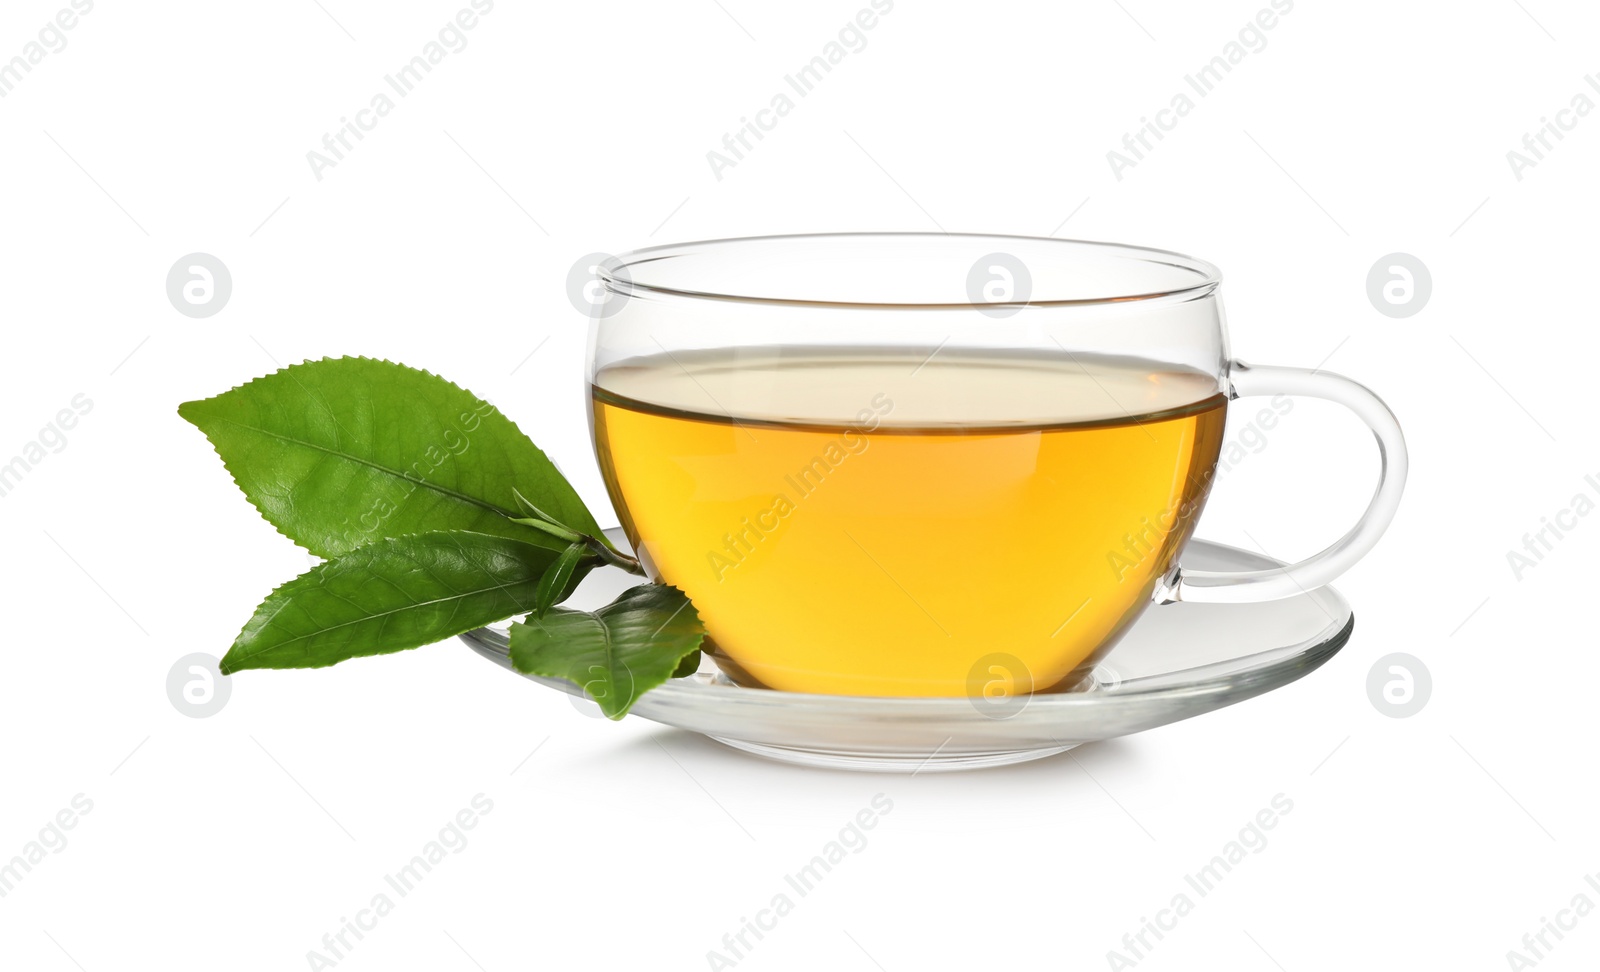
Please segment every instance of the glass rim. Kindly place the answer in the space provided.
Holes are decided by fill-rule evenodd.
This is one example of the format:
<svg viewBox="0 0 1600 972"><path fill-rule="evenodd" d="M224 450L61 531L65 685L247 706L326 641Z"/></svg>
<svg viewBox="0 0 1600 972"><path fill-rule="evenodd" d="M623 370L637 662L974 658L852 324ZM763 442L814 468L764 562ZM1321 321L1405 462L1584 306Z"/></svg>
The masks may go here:
<svg viewBox="0 0 1600 972"><path fill-rule="evenodd" d="M887 310L980 310L1001 307L1073 307L1151 302L1174 303L1200 299L1213 293L1223 280L1221 270L1210 262L1175 251L1113 242L1006 234L916 231L864 231L727 237L638 248L610 257L595 269L605 290L623 297L655 297L797 307L851 308ZM830 240L860 242L874 239L887 241L932 240L1005 241L1036 246L1058 246L1068 253L1108 256L1193 273L1198 281L1181 287L1141 289L1101 296L1000 302L960 301L864 301L762 296L721 292L726 289L695 289L649 282L647 273L642 280L637 268L671 259L752 244L786 243L817 243Z"/></svg>

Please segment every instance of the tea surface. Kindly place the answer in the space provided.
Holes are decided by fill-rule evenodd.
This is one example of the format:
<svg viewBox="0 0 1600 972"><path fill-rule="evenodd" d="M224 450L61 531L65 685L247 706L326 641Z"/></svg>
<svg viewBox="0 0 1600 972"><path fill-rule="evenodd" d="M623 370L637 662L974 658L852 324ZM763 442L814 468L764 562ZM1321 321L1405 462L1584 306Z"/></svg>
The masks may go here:
<svg viewBox="0 0 1600 972"><path fill-rule="evenodd" d="M745 348L634 358L600 370L592 387L594 433L603 473L628 535L655 576L687 592L706 624L720 661L737 681L791 691L862 695L963 695L999 678L990 691L1037 691L1075 682L1136 616L1194 526L1219 452L1226 402L1211 377L1128 359L1081 355L1008 356L991 352Z"/></svg>

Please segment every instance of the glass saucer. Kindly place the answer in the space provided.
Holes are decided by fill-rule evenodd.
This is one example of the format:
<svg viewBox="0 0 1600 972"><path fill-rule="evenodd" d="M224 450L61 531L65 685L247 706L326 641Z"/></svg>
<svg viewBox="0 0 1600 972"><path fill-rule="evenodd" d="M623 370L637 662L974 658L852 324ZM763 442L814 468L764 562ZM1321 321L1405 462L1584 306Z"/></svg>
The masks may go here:
<svg viewBox="0 0 1600 972"><path fill-rule="evenodd" d="M880 698L793 693L733 685L706 657L698 674L671 681L644 694L630 714L705 735L731 747L780 761L820 767L886 772L945 771L1003 765L1054 755L1084 743L1117 737L1176 722L1239 702L1295 681L1323 664L1347 642L1354 624L1350 605L1332 588L1326 587L1282 600L1250 604L1165 604L1149 608L1094 673L1091 686L1072 692L1014 698L1000 705L961 698ZM1276 559L1196 538L1183 551L1182 564L1193 570L1250 570L1283 566ZM592 610L640 580L616 568L601 568L590 575L566 605ZM479 654L509 669L506 629L489 626L460 636ZM579 697L583 690L562 679L524 676Z"/></svg>

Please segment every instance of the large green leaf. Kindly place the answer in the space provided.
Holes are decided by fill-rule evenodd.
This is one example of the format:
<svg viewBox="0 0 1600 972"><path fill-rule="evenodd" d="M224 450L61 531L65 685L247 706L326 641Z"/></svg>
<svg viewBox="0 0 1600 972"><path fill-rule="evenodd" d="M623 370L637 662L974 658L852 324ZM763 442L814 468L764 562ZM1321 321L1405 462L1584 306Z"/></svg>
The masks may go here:
<svg viewBox="0 0 1600 972"><path fill-rule="evenodd" d="M321 557L334 558L381 538L438 530L466 530L512 538L560 551L572 541L510 521L526 515L518 491L547 516L580 535L599 536L601 531L579 497L545 454L495 407L441 377L387 361L348 357L296 364L212 398L183 404L178 413L204 432L251 503L282 533Z"/></svg>
<svg viewBox="0 0 1600 972"><path fill-rule="evenodd" d="M564 678L584 688L609 718L620 719L643 693L673 677L681 660L697 650L705 633L699 618L685 594L670 586L648 584L629 589L610 604L594 612L556 608L541 618L531 618L511 626L510 655L514 668L525 673Z"/></svg>
<svg viewBox="0 0 1600 972"><path fill-rule="evenodd" d="M519 541L472 532L450 531L384 539L316 567L275 590L257 609L221 662L222 673L255 668L306 668L327 666L349 658L393 652L429 644L532 609L540 579L556 558L554 552Z"/></svg>

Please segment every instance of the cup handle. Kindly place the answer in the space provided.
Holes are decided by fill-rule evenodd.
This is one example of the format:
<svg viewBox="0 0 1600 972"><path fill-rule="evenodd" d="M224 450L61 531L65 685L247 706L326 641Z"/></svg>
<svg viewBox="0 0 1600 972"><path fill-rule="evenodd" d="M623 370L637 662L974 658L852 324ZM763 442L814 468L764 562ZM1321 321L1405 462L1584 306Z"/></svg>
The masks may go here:
<svg viewBox="0 0 1600 972"><path fill-rule="evenodd" d="M1229 364L1230 400L1246 396L1285 395L1318 398L1342 404L1357 414L1374 433L1380 452L1379 482L1370 503L1358 523L1336 542L1307 559L1286 567L1247 571L1205 571L1174 568L1166 582L1158 586L1154 595L1158 603L1244 603L1274 600L1305 593L1330 583L1372 549L1397 511L1408 469L1408 453L1397 419L1383 401L1363 385L1334 373L1290 367L1254 366L1235 360Z"/></svg>

